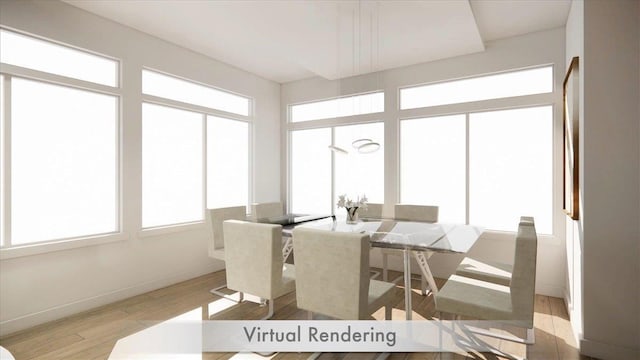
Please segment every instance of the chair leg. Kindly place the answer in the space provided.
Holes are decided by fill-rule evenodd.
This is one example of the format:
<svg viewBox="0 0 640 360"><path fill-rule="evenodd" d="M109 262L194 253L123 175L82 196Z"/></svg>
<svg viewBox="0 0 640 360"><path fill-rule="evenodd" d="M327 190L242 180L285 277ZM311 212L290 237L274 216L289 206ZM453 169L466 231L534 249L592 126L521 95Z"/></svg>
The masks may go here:
<svg viewBox="0 0 640 360"><path fill-rule="evenodd" d="M421 292L422 296L426 296L427 282L427 281L424 275L422 275L420 276L421 282Z"/></svg>
<svg viewBox="0 0 640 360"><path fill-rule="evenodd" d="M388 272L387 265L388 255L384 253L382 255L383 281L388 281Z"/></svg>
<svg viewBox="0 0 640 360"><path fill-rule="evenodd" d="M210 293L225 299L240 303L244 300L244 295L241 291L237 293L239 294L237 299L232 295L226 294L220 291L222 289L227 288L227 284L225 284L210 290Z"/></svg>
<svg viewBox="0 0 640 360"><path fill-rule="evenodd" d="M392 306L390 305L385 305L385 320L392 320Z"/></svg>
<svg viewBox="0 0 640 360"><path fill-rule="evenodd" d="M266 316L260 319L261 320L265 320L269 319L273 316L274 312L274 299L270 299L265 301L268 303L269 309L268 307L268 312Z"/></svg>

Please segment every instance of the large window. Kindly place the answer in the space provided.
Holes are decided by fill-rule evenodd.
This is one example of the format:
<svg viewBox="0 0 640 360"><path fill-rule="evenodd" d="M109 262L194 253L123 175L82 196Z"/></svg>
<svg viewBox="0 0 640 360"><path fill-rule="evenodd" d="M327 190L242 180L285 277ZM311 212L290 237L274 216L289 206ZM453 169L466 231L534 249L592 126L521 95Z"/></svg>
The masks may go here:
<svg viewBox="0 0 640 360"><path fill-rule="evenodd" d="M142 74L143 80L143 93L169 99L219 110L244 116L248 116L250 112L250 101L248 98L186 80L145 69Z"/></svg>
<svg viewBox="0 0 640 360"><path fill-rule="evenodd" d="M147 228L165 225L191 222L203 220L203 134L202 114L150 104L143 104L142 141L142 227Z"/></svg>
<svg viewBox="0 0 640 360"><path fill-rule="evenodd" d="M365 114L376 113L384 111L384 92L374 92L376 93L365 94L345 97L290 106L290 122L301 122L315 120Z"/></svg>
<svg viewBox="0 0 640 360"><path fill-rule="evenodd" d="M440 221L467 222L484 226L492 230L513 231L521 215L535 217L538 232L548 234L552 233L552 144L552 106L536 107L407 120L401 121L401 202L408 203L440 205Z"/></svg>
<svg viewBox="0 0 640 360"><path fill-rule="evenodd" d="M119 231L119 98L114 87L113 94L105 93L103 85L116 86L118 62L78 50L0 29L0 59L3 64L14 65L1 75L0 108L2 135L2 154L1 158L2 176L2 248L49 241L113 233ZM38 79L25 79L23 68L41 71ZM99 83L95 87L85 82Z"/></svg>
<svg viewBox="0 0 640 360"><path fill-rule="evenodd" d="M205 206L209 208L248 205L250 201L250 118L246 116L250 113L251 103L250 99L190 81L148 70L143 70L143 154L142 213L142 227L146 229L203 221Z"/></svg>
<svg viewBox="0 0 640 360"><path fill-rule="evenodd" d="M114 87L118 85L118 62L114 60L50 42L6 30L0 28L0 62L81 80Z"/></svg>
<svg viewBox="0 0 640 360"><path fill-rule="evenodd" d="M400 109L409 109L434 106L501 98L535 94L548 93L553 92L553 69L550 65L545 67L503 73L465 79L405 88L400 90Z"/></svg>
<svg viewBox="0 0 640 360"><path fill-rule="evenodd" d="M469 191L470 195L469 212L469 222L498 230L512 230L522 214L535 217L537 231L549 235L552 231L552 144L552 106L474 113L469 115Z"/></svg>
<svg viewBox="0 0 640 360"><path fill-rule="evenodd" d="M326 128L291 131L291 210L296 213L329 213L335 210L338 195L345 194L350 198L366 195L370 202L384 203L384 153L383 149L384 131L384 124L379 122ZM370 153L361 153L353 145L354 141L362 138L371 140L380 144L380 150ZM332 151L328 145L333 145L344 151Z"/></svg>
<svg viewBox="0 0 640 360"><path fill-rule="evenodd" d="M246 122L211 116L207 116L207 208L216 208L242 205L249 203L249 124Z"/></svg>
<svg viewBox="0 0 640 360"><path fill-rule="evenodd" d="M445 222L465 223L466 219L466 154L465 115L448 116L406 120L401 121L400 128L400 138L401 202L439 206L439 220Z"/></svg>

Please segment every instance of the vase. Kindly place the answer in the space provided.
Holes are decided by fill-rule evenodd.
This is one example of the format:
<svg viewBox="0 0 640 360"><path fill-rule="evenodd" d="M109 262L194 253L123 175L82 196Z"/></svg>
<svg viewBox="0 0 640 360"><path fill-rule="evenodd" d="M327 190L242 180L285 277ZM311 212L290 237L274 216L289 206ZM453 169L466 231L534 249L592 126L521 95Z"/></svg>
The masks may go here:
<svg viewBox="0 0 640 360"><path fill-rule="evenodd" d="M358 221L358 207L349 207L347 209L346 207L347 214L346 224L356 224Z"/></svg>

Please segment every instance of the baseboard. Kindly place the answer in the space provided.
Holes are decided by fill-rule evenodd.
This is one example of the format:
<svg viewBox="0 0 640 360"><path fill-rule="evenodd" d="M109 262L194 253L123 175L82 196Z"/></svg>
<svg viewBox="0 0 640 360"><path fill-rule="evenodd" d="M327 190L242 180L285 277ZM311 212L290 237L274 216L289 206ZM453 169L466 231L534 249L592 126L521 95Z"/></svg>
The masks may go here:
<svg viewBox="0 0 640 360"><path fill-rule="evenodd" d="M635 360L640 359L640 348L631 348L615 345L603 343L587 339L580 339L580 353L592 357L605 360L613 359L618 360Z"/></svg>
<svg viewBox="0 0 640 360"><path fill-rule="evenodd" d="M0 337L2 337L38 325L72 315L121 300L187 280L222 269L223 267L220 262L213 263L176 273L154 280L110 292L93 297L66 304L16 318L0 322Z"/></svg>

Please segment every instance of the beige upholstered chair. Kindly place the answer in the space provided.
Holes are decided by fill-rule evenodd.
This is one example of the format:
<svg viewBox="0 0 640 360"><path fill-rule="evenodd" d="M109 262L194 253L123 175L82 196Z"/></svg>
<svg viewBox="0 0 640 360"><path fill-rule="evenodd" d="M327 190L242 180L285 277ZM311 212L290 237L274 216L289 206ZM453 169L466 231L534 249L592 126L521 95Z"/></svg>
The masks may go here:
<svg viewBox="0 0 640 360"><path fill-rule="evenodd" d="M506 286L509 286L511 280L512 270L512 265L491 261L479 260L472 257L465 257L457 268L455 274L466 277L494 283Z"/></svg>
<svg viewBox="0 0 640 360"><path fill-rule="evenodd" d="M241 293L248 293L268 300L269 309L267 316L263 320L272 317L274 310L274 299L286 294L295 290L295 270L293 265L283 263L282 254L282 229L281 225L255 223L235 220L226 220L224 226L225 252L227 287Z"/></svg>
<svg viewBox="0 0 640 360"><path fill-rule="evenodd" d="M438 206L416 205L396 204L394 208L394 218L397 220L416 221L423 222L438 222L438 213L439 209ZM402 256L402 252L400 250L390 249L382 249L383 275L383 280L388 281L388 255ZM421 291L424 296L426 293L427 281L421 273L420 277L421 281Z"/></svg>
<svg viewBox="0 0 640 360"><path fill-rule="evenodd" d="M359 218L364 219L381 219L382 217L383 204L377 203L369 203L368 202L366 210L365 208L359 208L358 210L358 214Z"/></svg>
<svg viewBox="0 0 640 360"><path fill-rule="evenodd" d="M276 216L283 215L283 208L282 203L278 202L267 202L263 203L253 203L251 207L252 209L251 213L254 220L270 217Z"/></svg>
<svg viewBox="0 0 640 360"><path fill-rule="evenodd" d="M522 217L516 238L513 272L508 286L453 274L435 296L436 311L450 313L475 318L502 322L527 329L527 338L507 337L485 332L480 333L527 344L534 344L533 317L534 312L537 245L537 237L532 217Z"/></svg>
<svg viewBox="0 0 640 360"><path fill-rule="evenodd" d="M309 311L310 319L313 312L338 319L347 320L366 319L380 307L385 306L385 318L390 321L395 284L369 279L369 235L357 233L347 233L305 228L296 228L293 232L294 250L297 256L296 275L296 296L298 308Z"/></svg>
<svg viewBox="0 0 640 360"><path fill-rule="evenodd" d="M211 235L208 250L209 257L219 260L225 261L224 237L223 230L223 222L230 219L241 220L246 220L246 206L237 206L235 207L217 208L208 210L208 215L210 223ZM234 300L220 290L228 286L224 284L209 291L218 296Z"/></svg>

